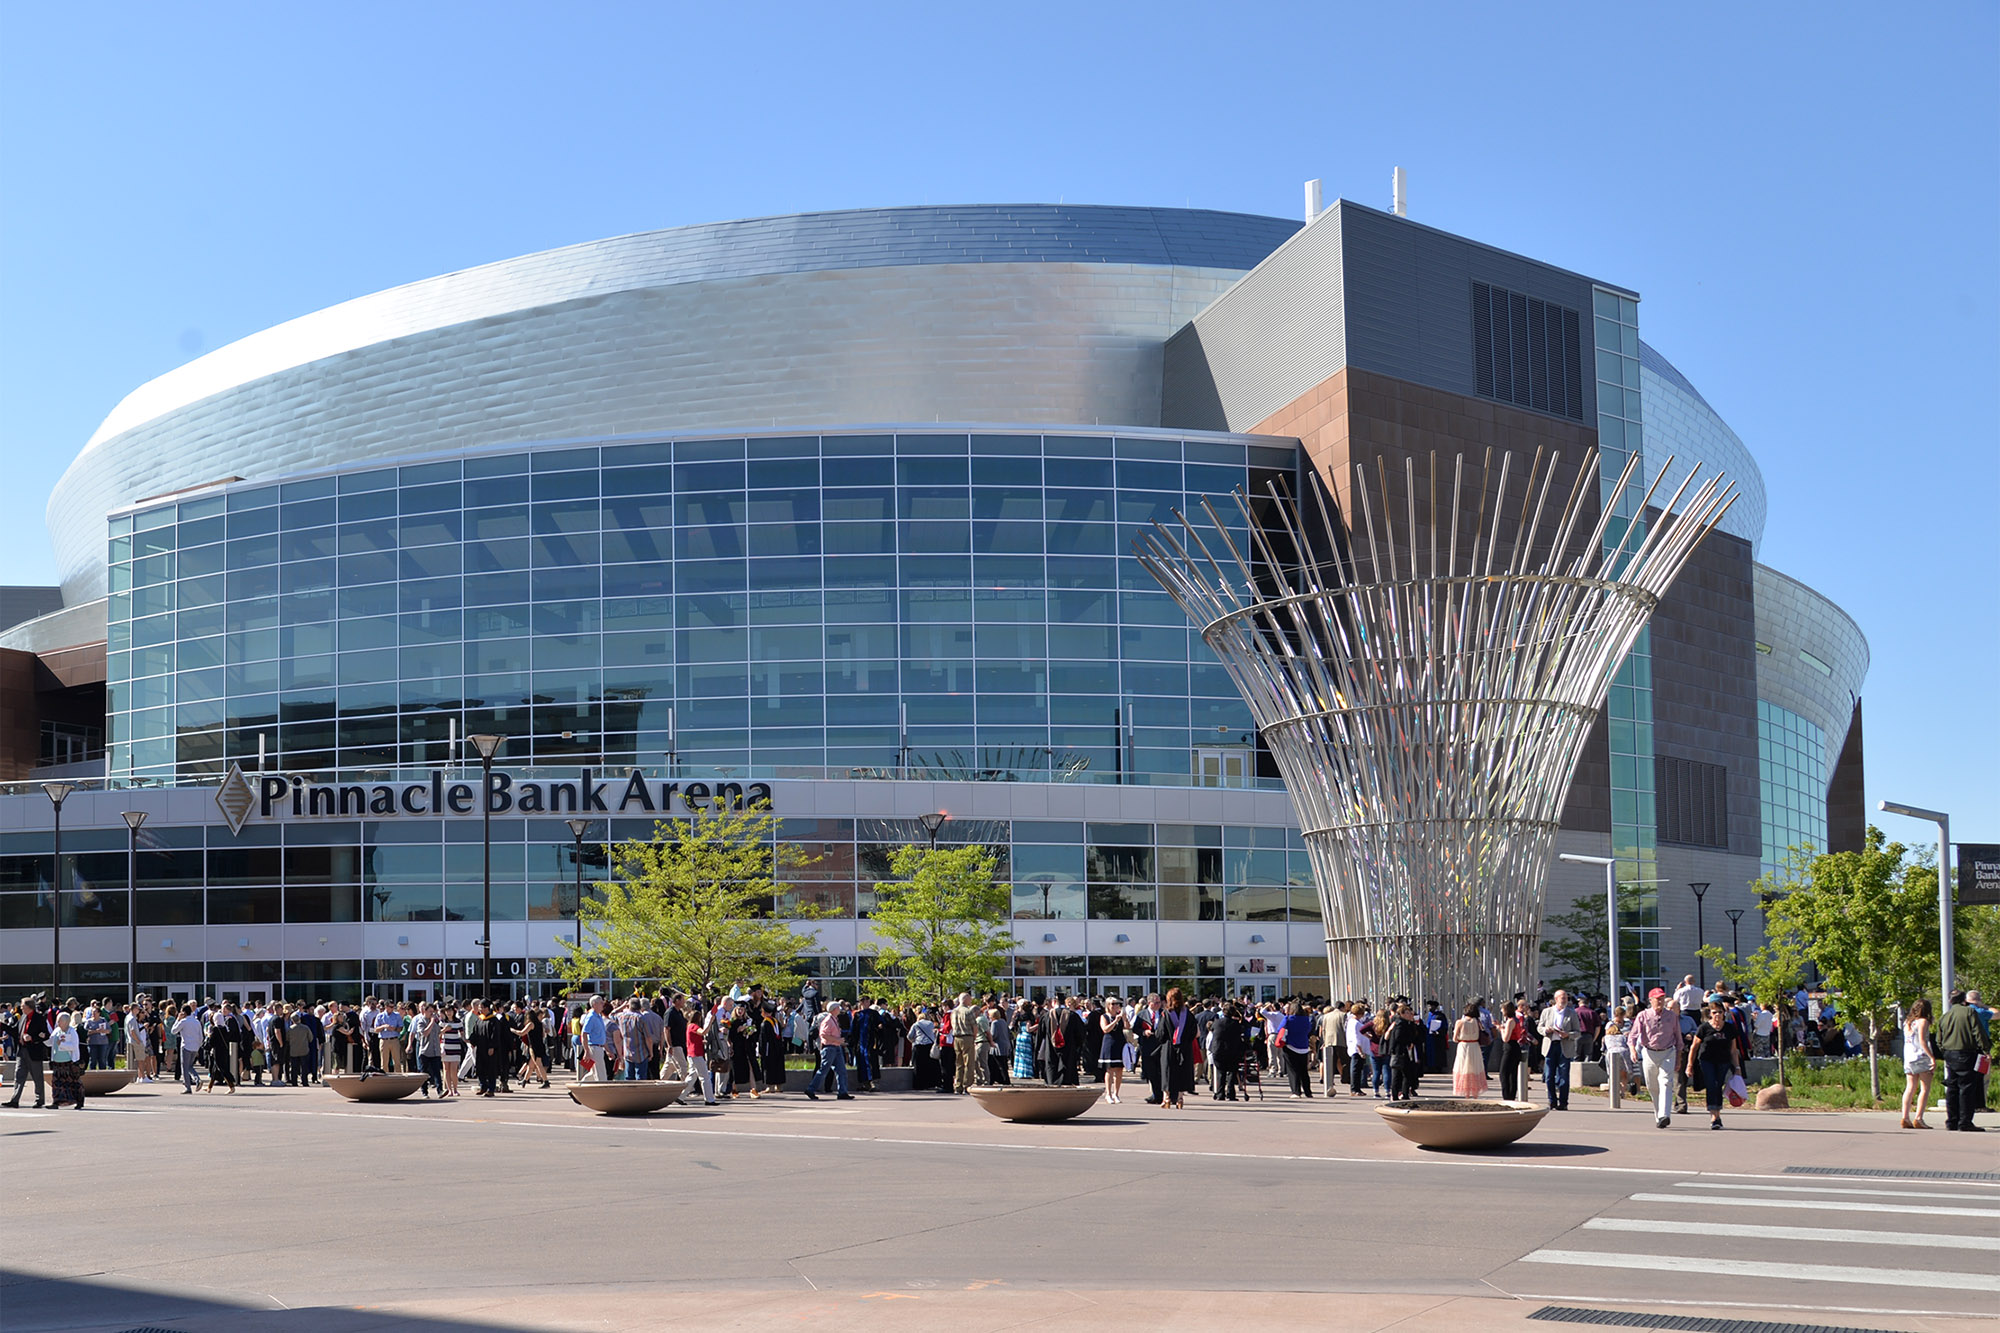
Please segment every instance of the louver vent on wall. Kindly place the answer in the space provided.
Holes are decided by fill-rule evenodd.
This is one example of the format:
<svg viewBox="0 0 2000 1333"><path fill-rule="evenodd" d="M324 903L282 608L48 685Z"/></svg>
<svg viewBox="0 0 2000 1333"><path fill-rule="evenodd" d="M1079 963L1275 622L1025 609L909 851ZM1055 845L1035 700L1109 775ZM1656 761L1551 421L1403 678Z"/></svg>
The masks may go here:
<svg viewBox="0 0 2000 1333"><path fill-rule="evenodd" d="M1656 755L1657 836L1660 842L1728 850L1727 768L1663 755Z"/></svg>
<svg viewBox="0 0 2000 1333"><path fill-rule="evenodd" d="M1483 283L1474 282L1472 308L1476 390L1479 395L1581 421L1585 414L1582 371L1581 320L1577 311Z"/></svg>

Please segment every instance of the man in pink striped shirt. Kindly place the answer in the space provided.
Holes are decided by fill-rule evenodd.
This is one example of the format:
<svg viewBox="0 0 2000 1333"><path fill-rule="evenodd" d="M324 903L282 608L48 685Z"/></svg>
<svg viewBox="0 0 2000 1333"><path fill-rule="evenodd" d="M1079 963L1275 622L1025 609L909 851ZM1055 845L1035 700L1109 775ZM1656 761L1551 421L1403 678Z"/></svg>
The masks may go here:
<svg viewBox="0 0 2000 1333"><path fill-rule="evenodd" d="M1638 1053L1643 1063L1645 1079L1655 1108L1657 1127L1664 1128L1670 1124L1680 1050L1681 1032L1679 1009L1663 989L1655 987L1649 993L1649 1008L1635 1016L1627 1035L1629 1049Z"/></svg>

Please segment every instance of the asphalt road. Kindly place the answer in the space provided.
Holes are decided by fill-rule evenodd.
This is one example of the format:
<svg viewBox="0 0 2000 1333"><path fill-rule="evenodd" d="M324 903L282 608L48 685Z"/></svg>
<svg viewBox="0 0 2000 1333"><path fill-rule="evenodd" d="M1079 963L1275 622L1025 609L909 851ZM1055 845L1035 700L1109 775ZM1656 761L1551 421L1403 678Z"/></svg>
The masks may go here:
<svg viewBox="0 0 2000 1333"><path fill-rule="evenodd" d="M460 1304L427 1328L527 1327L568 1298L582 1328L593 1302L642 1298L663 1310L728 1294L869 1299L914 1318L901 1300L946 1292L1029 1293L1298 1293L1323 1327L1364 1305L1310 1300L1312 1293L1657 1305L1694 1314L1791 1311L1795 1321L1879 1328L1946 1327L2000 1310L2000 1139L1896 1131L1894 1116L1737 1114L1721 1135L1695 1118L1660 1132L1642 1109L1615 1113L1585 1097L1514 1149L1475 1158L1423 1153L1389 1134L1365 1102L1198 1103L1177 1116L1130 1100L1065 1126L1012 1126L987 1117L966 1099L911 1095L811 1104L793 1096L625 1122L587 1115L556 1090L487 1101L354 1106L319 1088L185 1096L137 1088L78 1111L0 1112L0 1328L389 1327L341 1321L332 1308L425 1301ZM1836 1167L1843 1176L1800 1175L1786 1166ZM1933 1171L1985 1174L1985 1179L1934 1179Z"/></svg>

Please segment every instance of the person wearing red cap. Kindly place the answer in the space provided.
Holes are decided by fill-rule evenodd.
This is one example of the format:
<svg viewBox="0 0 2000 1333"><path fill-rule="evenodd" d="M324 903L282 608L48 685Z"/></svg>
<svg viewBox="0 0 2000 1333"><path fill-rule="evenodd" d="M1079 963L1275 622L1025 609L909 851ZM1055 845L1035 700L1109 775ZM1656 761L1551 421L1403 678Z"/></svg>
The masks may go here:
<svg viewBox="0 0 2000 1333"><path fill-rule="evenodd" d="M1658 1128L1669 1127L1674 1102L1675 1084L1681 1043L1680 1018L1678 1007L1662 988L1654 987L1649 994L1649 1008L1636 1015L1627 1034L1629 1048L1642 1059L1645 1079L1653 1102Z"/></svg>

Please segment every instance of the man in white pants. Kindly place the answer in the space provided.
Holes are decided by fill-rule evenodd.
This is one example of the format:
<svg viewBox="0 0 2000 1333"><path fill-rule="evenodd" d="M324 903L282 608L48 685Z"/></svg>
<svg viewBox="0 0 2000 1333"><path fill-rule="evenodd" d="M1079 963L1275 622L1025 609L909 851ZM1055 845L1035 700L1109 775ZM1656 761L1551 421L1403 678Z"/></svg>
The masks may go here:
<svg viewBox="0 0 2000 1333"><path fill-rule="evenodd" d="M607 1006L603 995L592 998L590 1010L583 1020L582 1031L584 1054L592 1063L592 1069L582 1078L596 1082L609 1082L610 1074L605 1050L610 1029L606 1015Z"/></svg>
<svg viewBox="0 0 2000 1333"><path fill-rule="evenodd" d="M1645 1078L1653 1103L1658 1128L1666 1128L1670 1124L1681 1045L1680 1016L1677 1005L1670 1000L1664 990L1656 987L1649 992L1649 1008L1636 1015L1627 1034L1629 1048L1642 1060Z"/></svg>

